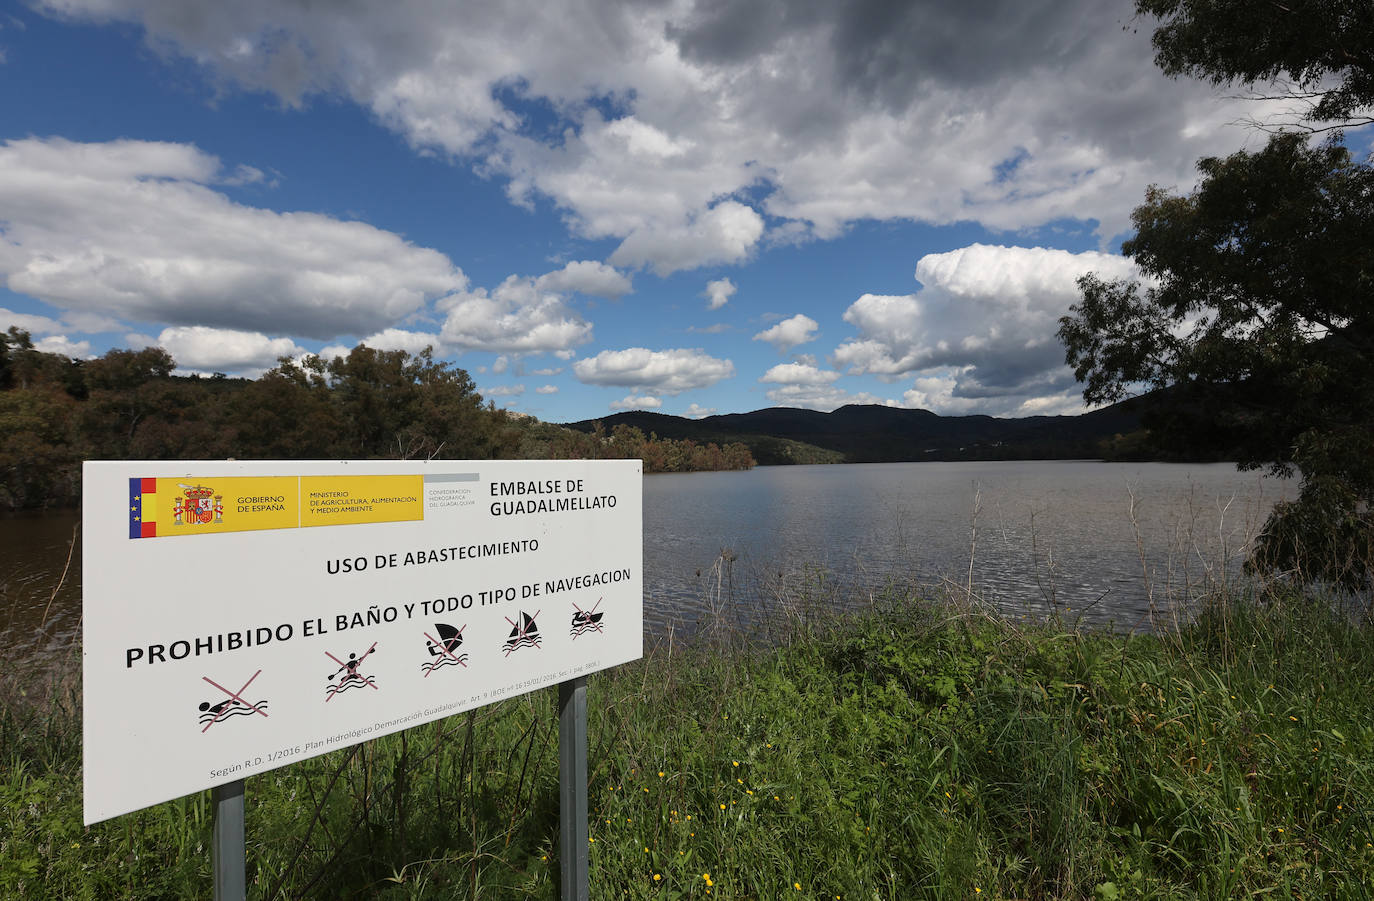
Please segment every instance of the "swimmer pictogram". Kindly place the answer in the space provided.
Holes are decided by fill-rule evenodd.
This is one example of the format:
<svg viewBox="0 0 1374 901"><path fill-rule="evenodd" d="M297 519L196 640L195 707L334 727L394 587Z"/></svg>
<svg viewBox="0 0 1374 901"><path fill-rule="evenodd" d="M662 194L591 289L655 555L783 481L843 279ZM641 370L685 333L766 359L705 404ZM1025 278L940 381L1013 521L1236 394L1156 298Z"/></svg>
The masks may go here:
<svg viewBox="0 0 1374 901"><path fill-rule="evenodd" d="M237 692L233 692L206 676L202 677L204 681L228 695L228 699L214 704L208 701L201 702L198 707L200 713L199 722L204 724L202 735L213 725L230 717L248 715L256 713L268 718L266 711L267 701L249 702L241 696L263 670L258 669Z"/></svg>

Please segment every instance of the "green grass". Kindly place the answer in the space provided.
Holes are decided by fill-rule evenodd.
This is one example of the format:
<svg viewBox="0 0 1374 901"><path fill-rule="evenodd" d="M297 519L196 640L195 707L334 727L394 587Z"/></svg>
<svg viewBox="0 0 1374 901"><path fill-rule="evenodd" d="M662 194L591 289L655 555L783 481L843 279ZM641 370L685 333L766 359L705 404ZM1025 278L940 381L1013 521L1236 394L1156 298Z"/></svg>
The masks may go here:
<svg viewBox="0 0 1374 901"><path fill-rule="evenodd" d="M1088 899L1374 897L1374 753L1374 629L1300 593L1278 588L1259 598L1215 600L1196 621L1173 634L1134 637L1022 624L894 598L869 613L805 628L780 647L754 651L727 644L650 657L589 679L592 896L598 898ZM247 823L250 896L271 898L554 898L557 894L557 735L553 691L542 691L249 779ZM58 689L42 702L9 697L0 714L0 896L8 898L199 898L209 893L212 806L204 793L84 829L80 822L79 717L75 692Z"/></svg>

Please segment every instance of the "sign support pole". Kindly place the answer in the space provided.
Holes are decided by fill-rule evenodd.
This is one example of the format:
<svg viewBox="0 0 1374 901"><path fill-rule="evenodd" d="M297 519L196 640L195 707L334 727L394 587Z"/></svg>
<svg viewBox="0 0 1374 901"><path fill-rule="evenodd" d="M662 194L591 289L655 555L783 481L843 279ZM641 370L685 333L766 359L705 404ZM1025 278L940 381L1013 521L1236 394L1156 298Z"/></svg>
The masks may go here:
<svg viewBox="0 0 1374 901"><path fill-rule="evenodd" d="M559 683L559 750L561 898L565 901L589 901L589 856L587 774L587 734L586 675Z"/></svg>
<svg viewBox="0 0 1374 901"><path fill-rule="evenodd" d="M215 806L212 845L213 875L213 901L243 901L246 897L246 878L244 781L240 780L213 787L212 796Z"/></svg>

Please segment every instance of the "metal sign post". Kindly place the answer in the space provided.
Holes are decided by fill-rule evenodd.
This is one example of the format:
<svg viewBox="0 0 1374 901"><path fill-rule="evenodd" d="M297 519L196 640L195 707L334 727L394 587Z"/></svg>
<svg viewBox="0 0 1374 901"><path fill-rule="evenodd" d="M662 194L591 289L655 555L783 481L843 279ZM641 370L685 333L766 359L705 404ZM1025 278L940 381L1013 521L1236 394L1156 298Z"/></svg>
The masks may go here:
<svg viewBox="0 0 1374 901"><path fill-rule="evenodd" d="M589 901L588 799L587 794L587 728L586 675L559 684L559 750L561 898L565 901Z"/></svg>
<svg viewBox="0 0 1374 901"><path fill-rule="evenodd" d="M213 877L213 901L245 901L246 890L244 780L237 781L213 787L212 798L215 805L212 845Z"/></svg>

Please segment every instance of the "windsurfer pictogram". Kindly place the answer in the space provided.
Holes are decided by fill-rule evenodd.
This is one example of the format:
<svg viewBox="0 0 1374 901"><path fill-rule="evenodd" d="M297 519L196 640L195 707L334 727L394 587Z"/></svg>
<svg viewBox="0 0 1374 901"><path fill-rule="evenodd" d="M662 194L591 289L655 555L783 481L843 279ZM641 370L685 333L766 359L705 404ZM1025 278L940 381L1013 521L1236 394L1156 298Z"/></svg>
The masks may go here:
<svg viewBox="0 0 1374 901"><path fill-rule="evenodd" d="M468 655L457 651L463 640L462 631L467 627L457 628L447 623L435 623L435 629L439 635L437 639L427 632L422 633L426 639L426 650L433 659L425 661L421 666L426 678L435 670L445 666L458 665L466 667Z"/></svg>
<svg viewBox="0 0 1374 901"><path fill-rule="evenodd" d="M573 601L575 611L572 616L570 633L574 639L588 631L593 630L600 633L605 632L601 620L605 614L596 612L603 598L598 598L597 602L588 610L584 610Z"/></svg>
<svg viewBox="0 0 1374 901"><path fill-rule="evenodd" d="M507 656L519 649L529 647L539 648L541 640L535 618L543 611L538 611L532 616L521 610L518 622L506 617L507 622L511 623L512 629L507 640L503 643L503 652Z"/></svg>
<svg viewBox="0 0 1374 901"><path fill-rule="evenodd" d="M359 669L364 660L376 650L378 644L374 642L360 657L355 653L350 653L346 662L325 651L326 655L337 664L338 668L327 677L331 684L326 687L326 703L336 695L355 687L369 686L375 690L379 690L374 676L362 674ZM334 681L339 675L338 682Z"/></svg>

